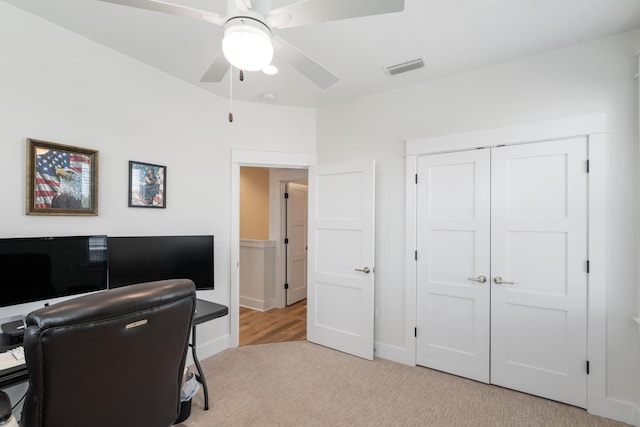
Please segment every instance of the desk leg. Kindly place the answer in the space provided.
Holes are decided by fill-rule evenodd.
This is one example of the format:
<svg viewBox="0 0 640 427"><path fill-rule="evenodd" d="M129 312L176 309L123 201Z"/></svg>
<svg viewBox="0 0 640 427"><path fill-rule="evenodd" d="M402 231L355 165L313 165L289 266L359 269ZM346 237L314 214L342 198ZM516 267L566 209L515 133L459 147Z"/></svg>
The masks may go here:
<svg viewBox="0 0 640 427"><path fill-rule="evenodd" d="M205 403L204 405L204 409L209 410L208 392L206 380L199 362L196 352L196 327L197 326L193 325L192 330L192 341L190 345L192 350L192 354L198 373L196 376L196 380L201 383L203 387Z"/></svg>

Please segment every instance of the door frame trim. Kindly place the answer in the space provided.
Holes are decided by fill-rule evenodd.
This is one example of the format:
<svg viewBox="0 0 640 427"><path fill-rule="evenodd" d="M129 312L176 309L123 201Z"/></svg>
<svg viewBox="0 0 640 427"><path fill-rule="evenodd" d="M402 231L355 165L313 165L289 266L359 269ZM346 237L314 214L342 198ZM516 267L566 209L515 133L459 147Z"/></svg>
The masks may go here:
<svg viewBox="0 0 640 427"><path fill-rule="evenodd" d="M629 410L622 403L607 398L606 375L606 326L607 306L606 297L607 257L606 184L608 116L607 111L534 123L528 123L507 127L479 130L456 134L407 140L405 145L406 173L405 272L406 276L405 301L406 316L405 339L409 363L415 366L417 342L414 333L417 318L415 297L417 290L417 277L414 253L417 247L416 232L417 227L416 208L416 177L418 156L502 145L510 145L576 137L586 137L591 170L588 176L588 253L591 266L588 281L587 326L587 357L592 367L597 366L601 369L592 369L587 378L587 410L591 413L615 419L619 418L622 410Z"/></svg>
<svg viewBox="0 0 640 427"><path fill-rule="evenodd" d="M229 268L230 272L229 295L229 348L239 346L239 274L240 206L240 166L246 166L278 168L304 169L317 164L317 157L315 153L274 152L254 150L241 150L233 149L231 154L230 225L230 240L229 245L230 249Z"/></svg>

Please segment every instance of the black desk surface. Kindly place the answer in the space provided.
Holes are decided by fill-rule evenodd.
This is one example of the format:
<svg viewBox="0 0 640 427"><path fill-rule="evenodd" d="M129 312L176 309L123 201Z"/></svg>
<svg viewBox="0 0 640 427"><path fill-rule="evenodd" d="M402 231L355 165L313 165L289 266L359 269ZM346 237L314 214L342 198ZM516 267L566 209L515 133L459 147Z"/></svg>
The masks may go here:
<svg viewBox="0 0 640 427"><path fill-rule="evenodd" d="M196 299L196 312L192 324L195 326L217 318L222 317L228 314L228 307L223 305L204 300ZM28 373L25 364L2 370L0 370L0 388L4 388L19 383L24 382L28 380ZM10 348L16 347L15 345L11 346L4 345L4 338L0 333L0 343L1 351L5 351Z"/></svg>
<svg viewBox="0 0 640 427"><path fill-rule="evenodd" d="M197 325L217 318L222 317L228 314L228 307L223 305L204 300L198 299L196 301L196 310L193 321L193 325Z"/></svg>

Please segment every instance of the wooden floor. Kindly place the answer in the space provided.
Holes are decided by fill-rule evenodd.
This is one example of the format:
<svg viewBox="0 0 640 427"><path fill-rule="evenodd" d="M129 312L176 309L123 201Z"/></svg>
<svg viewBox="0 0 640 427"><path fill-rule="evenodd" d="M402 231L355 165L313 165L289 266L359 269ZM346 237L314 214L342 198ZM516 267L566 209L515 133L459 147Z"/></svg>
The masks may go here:
<svg viewBox="0 0 640 427"><path fill-rule="evenodd" d="M240 322L239 326L240 346L247 345L306 340L306 320L307 302L305 298L304 300L282 309L274 309L263 312L243 307L240 307Z"/></svg>

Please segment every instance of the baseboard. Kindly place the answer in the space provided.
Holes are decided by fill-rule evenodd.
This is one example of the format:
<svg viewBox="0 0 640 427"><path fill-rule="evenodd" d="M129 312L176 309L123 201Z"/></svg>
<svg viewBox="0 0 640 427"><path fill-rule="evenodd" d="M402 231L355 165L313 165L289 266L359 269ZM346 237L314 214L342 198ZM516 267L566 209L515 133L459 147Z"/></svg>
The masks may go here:
<svg viewBox="0 0 640 427"><path fill-rule="evenodd" d="M630 420L627 421L623 420L619 420L627 423L637 427L640 427L640 407L637 405L629 404L625 404L631 407L630 411L631 413Z"/></svg>
<svg viewBox="0 0 640 427"><path fill-rule="evenodd" d="M275 303L275 299L273 298L269 300L260 300L252 298L240 296L239 299L239 304L240 306L260 311L267 311L271 309L276 307Z"/></svg>
<svg viewBox="0 0 640 427"><path fill-rule="evenodd" d="M261 311L265 311L264 306L265 308L265 301L247 297L241 296L239 298L239 305L243 307L249 308L255 310Z"/></svg>
<svg viewBox="0 0 640 427"><path fill-rule="evenodd" d="M216 339L196 346L196 350L198 359L202 361L207 358L223 351L229 348L229 334L224 336ZM188 351L187 356L188 356L186 365L188 366L194 364L191 351Z"/></svg>
<svg viewBox="0 0 640 427"><path fill-rule="evenodd" d="M640 407L632 403L608 398L595 405L591 403L587 409L590 414L599 416L635 426L640 427Z"/></svg>
<svg viewBox="0 0 640 427"><path fill-rule="evenodd" d="M395 346L378 342L374 342L375 353L375 357L400 363L407 365L414 366L415 364L413 360L412 354L404 347Z"/></svg>

